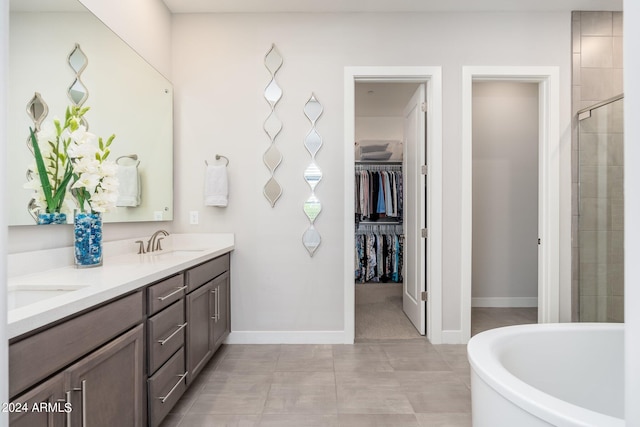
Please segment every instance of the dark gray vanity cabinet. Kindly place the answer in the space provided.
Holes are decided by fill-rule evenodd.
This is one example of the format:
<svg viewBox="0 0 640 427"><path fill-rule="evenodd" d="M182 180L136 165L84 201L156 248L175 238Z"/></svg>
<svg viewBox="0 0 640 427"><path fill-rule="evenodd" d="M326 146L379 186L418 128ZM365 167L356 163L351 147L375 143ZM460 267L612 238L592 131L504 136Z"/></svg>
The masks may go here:
<svg viewBox="0 0 640 427"><path fill-rule="evenodd" d="M59 374L40 385L33 388L10 403L9 412L9 419L11 427L32 427L36 426L49 427L64 427L66 414L65 410L68 410L65 405L66 402L64 388L64 374ZM46 411L33 410L35 404L36 409L45 408L55 408L55 411Z"/></svg>
<svg viewBox="0 0 640 427"><path fill-rule="evenodd" d="M141 324L70 367L65 373L66 390L70 391L70 401L74 410L69 413L70 419L69 426L99 426L103 425L120 426L143 426L145 417L144 392L144 342L143 325Z"/></svg>
<svg viewBox="0 0 640 427"><path fill-rule="evenodd" d="M33 335L10 343L9 352L9 385L11 401L14 406L27 404L28 412L11 414L11 426L49 426L116 425L141 426L145 425L144 352L144 302L141 291L129 295L57 324Z"/></svg>
<svg viewBox="0 0 640 427"><path fill-rule="evenodd" d="M73 316L11 340L9 350L10 426L15 427L56 427L99 426L158 427L230 332L230 255L225 254L143 287L132 293L84 311ZM33 407L44 409L34 412ZM18 408L29 408L20 412Z"/></svg>
<svg viewBox="0 0 640 427"><path fill-rule="evenodd" d="M197 376L229 333L230 328L229 307L229 255L227 254L204 263L187 270L185 274L188 293L186 297L187 317L187 382L191 383Z"/></svg>

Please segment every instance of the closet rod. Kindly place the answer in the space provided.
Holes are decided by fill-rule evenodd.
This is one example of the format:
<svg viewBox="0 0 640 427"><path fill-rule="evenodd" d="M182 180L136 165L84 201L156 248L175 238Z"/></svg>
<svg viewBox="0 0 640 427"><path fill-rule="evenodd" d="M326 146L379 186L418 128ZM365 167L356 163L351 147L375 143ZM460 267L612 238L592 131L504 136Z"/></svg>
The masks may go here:
<svg viewBox="0 0 640 427"><path fill-rule="evenodd" d="M359 172L362 171L395 171L402 172L402 163L390 164L382 164L368 163L366 164L355 164L355 171Z"/></svg>

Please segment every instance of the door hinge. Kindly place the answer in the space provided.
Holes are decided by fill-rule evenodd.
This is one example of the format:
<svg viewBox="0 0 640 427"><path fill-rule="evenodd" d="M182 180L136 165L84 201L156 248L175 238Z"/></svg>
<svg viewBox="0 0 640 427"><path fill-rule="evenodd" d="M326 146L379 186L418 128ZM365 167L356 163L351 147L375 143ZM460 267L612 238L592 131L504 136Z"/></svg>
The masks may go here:
<svg viewBox="0 0 640 427"><path fill-rule="evenodd" d="M427 301L428 299L428 292L424 291L422 291L421 294L421 301Z"/></svg>
<svg viewBox="0 0 640 427"><path fill-rule="evenodd" d="M426 102L422 102L421 105L421 111L423 112L427 112L427 106Z"/></svg>
<svg viewBox="0 0 640 427"><path fill-rule="evenodd" d="M539 237L537 240L537 244L540 245L541 244L541 240Z"/></svg>
<svg viewBox="0 0 640 427"><path fill-rule="evenodd" d="M424 238L428 238L428 230L427 228L423 228L422 230L421 228L421 237Z"/></svg>
<svg viewBox="0 0 640 427"><path fill-rule="evenodd" d="M428 169L427 165L422 165L421 168L421 174L423 175L427 175L427 171Z"/></svg>

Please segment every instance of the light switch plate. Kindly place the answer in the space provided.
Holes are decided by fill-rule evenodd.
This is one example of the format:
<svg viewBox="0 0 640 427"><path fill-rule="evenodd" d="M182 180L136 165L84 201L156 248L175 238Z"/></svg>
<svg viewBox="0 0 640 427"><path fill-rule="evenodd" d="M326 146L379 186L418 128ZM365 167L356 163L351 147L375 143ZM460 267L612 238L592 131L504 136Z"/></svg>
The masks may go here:
<svg viewBox="0 0 640 427"><path fill-rule="evenodd" d="M197 225L199 222L199 212L197 211L190 211L189 217L191 226L192 225Z"/></svg>

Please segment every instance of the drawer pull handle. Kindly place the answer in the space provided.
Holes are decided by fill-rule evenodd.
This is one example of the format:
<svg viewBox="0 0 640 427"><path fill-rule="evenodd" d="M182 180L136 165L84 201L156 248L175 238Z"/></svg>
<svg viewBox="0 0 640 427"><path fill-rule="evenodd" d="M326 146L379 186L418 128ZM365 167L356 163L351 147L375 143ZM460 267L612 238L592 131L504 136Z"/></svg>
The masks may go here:
<svg viewBox="0 0 640 427"><path fill-rule="evenodd" d="M188 288L186 287L188 286L183 286L178 288L177 288L172 292L167 295L163 296L157 298L158 300L163 301Z"/></svg>
<svg viewBox="0 0 640 427"><path fill-rule="evenodd" d="M162 402L160 403L165 403L166 401L185 378L188 374L188 370L183 374L178 376L180 379L171 389L166 396L157 398Z"/></svg>
<svg viewBox="0 0 640 427"><path fill-rule="evenodd" d="M158 340L158 342L160 345L164 345L178 333L184 328L186 327L188 323L186 321L184 324L178 325L178 327L173 333L163 340Z"/></svg>

